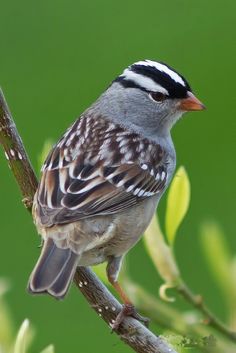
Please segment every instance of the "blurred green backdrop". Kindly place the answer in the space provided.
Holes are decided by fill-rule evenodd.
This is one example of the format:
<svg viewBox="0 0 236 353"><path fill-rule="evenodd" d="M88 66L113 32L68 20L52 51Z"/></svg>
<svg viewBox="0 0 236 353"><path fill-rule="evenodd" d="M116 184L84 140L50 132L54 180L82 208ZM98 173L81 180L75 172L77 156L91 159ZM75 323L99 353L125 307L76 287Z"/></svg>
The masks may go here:
<svg viewBox="0 0 236 353"><path fill-rule="evenodd" d="M190 82L195 92L208 108L204 113L190 114L178 123L173 132L179 164L185 165L190 177L192 188L192 198L190 211L182 227L176 242L176 255L185 278L195 291L203 294L211 308L223 318L225 314L221 296L206 267L199 241L199 227L202 221L209 218L217 219L224 229L231 248L236 248L235 227L236 191L235 142L236 132L235 109L235 22L236 0L204 0L192 1L186 0L158 1L122 0L118 1L52 0L31 1L1 0L0 82L34 166L38 170L37 159L46 138L57 139L68 126L106 87L129 63L146 58L165 61L181 72ZM28 277L38 255L39 239L31 219L21 204L20 195L1 151L0 156L0 199L1 231L0 276L10 279L12 287L7 297L18 326L26 316L32 321L38 332L31 352L37 352L49 343L55 343L56 353L99 352L130 352L115 336L109 334L109 328L95 315L77 290L73 288L64 302L58 302L48 297L32 297L25 290ZM140 242L129 254L128 260L132 278L157 295L160 281ZM165 199L160 204L160 215L164 213ZM186 307L179 299L174 305Z"/></svg>

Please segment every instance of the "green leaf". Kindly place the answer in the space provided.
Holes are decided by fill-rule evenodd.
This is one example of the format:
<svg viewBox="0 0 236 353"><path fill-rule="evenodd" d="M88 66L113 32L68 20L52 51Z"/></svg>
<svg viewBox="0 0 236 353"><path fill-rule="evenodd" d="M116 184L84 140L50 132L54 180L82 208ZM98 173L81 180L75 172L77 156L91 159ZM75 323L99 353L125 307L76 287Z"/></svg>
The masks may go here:
<svg viewBox="0 0 236 353"><path fill-rule="evenodd" d="M10 285L9 281L3 278L0 278L0 297L4 296L6 292L8 292Z"/></svg>
<svg viewBox="0 0 236 353"><path fill-rule="evenodd" d="M147 229L143 238L145 246L150 257L153 263L160 275L166 283L176 285L179 278L179 272L174 256L173 252L169 245L166 244L165 240L159 225L156 215L155 214L148 228Z"/></svg>
<svg viewBox="0 0 236 353"><path fill-rule="evenodd" d="M186 214L189 207L190 199L190 184L188 176L184 167L182 165L176 173L170 187L167 200L167 206L165 223L166 225L166 234L169 244L173 246L175 239L177 231Z"/></svg>
<svg viewBox="0 0 236 353"><path fill-rule="evenodd" d="M55 352L54 347L53 345L49 345L49 346L42 350L40 353L54 353Z"/></svg>
<svg viewBox="0 0 236 353"><path fill-rule="evenodd" d="M229 301L229 306L236 311L236 284L235 280L234 259L232 255L224 233L216 222L205 222L201 227L201 241L202 245L205 255L207 261L210 269L218 285L224 294L224 298Z"/></svg>
<svg viewBox="0 0 236 353"><path fill-rule="evenodd" d="M42 150L38 157L38 161L39 169L40 169L44 162L54 143L52 139L47 139L44 143Z"/></svg>
<svg viewBox="0 0 236 353"><path fill-rule="evenodd" d="M8 291L9 287L9 285L8 281L4 279L0 279L0 353L2 348L3 352L4 351L8 352L9 351L12 344L13 336L13 323L9 308L5 301L4 294Z"/></svg>
<svg viewBox="0 0 236 353"><path fill-rule="evenodd" d="M25 319L20 328L17 335L15 344L14 348L13 353L26 353L29 345L32 339L32 332L30 326L29 320L27 319Z"/></svg>

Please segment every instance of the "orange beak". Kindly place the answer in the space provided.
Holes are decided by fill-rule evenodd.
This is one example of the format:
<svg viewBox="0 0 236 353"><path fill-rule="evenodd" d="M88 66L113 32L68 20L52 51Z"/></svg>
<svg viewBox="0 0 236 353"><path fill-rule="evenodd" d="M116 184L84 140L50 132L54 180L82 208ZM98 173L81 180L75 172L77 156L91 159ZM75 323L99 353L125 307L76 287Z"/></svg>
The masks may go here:
<svg viewBox="0 0 236 353"><path fill-rule="evenodd" d="M191 92L188 92L188 97L181 100L179 107L180 110L185 111L198 111L206 109L202 102L195 97Z"/></svg>

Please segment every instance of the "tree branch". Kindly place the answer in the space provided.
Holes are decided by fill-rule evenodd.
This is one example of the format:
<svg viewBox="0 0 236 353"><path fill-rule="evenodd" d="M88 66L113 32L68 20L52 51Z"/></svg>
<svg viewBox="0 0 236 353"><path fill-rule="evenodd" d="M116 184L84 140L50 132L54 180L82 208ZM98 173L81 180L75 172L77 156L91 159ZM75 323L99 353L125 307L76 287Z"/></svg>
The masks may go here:
<svg viewBox="0 0 236 353"><path fill-rule="evenodd" d="M2 90L0 88L0 143L4 147L5 155L8 161L9 166L12 171L20 189L23 196L23 202L28 210L31 211L33 200L34 195L38 184L36 176L34 172L23 144L13 119L10 112L3 94Z"/></svg>
<svg viewBox="0 0 236 353"><path fill-rule="evenodd" d="M223 335L229 339L234 342L236 342L236 332L231 330L213 314L205 304L203 299L201 295L195 295L190 289L184 282L185 281L181 281L181 282L176 288L177 291L181 294L183 298L193 306L196 308L204 315L205 319L205 323L223 334Z"/></svg>
<svg viewBox="0 0 236 353"><path fill-rule="evenodd" d="M2 145L9 165L14 175L23 196L23 202L27 209L31 211L34 195L38 184L36 176L33 170L25 149L4 97L3 93L0 89L0 142ZM74 278L74 282L78 288L83 294L90 305L105 322L109 325L113 323L122 306L101 282L93 272L89 268L79 267ZM142 353L176 353L176 351L168 346L161 338L155 335L138 321L128 316L122 323L119 328L115 331L121 339L137 352Z"/></svg>

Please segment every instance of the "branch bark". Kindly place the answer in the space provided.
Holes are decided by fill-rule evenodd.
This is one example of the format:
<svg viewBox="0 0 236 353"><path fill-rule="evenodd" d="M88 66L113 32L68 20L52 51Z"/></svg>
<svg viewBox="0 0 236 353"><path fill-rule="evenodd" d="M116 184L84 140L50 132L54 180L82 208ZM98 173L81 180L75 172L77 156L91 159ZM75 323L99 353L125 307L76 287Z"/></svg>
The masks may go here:
<svg viewBox="0 0 236 353"><path fill-rule="evenodd" d="M205 319L205 323L215 329L233 342L235 343L236 341L236 332L231 330L222 322L213 314L205 304L202 296L198 295L195 295L190 289L184 282L185 281L181 281L181 282L176 288L180 295L181 294L183 298L193 306L196 308L204 315Z"/></svg>
<svg viewBox="0 0 236 353"><path fill-rule="evenodd" d="M2 91L0 89L0 143L2 144L9 166L12 171L20 189L23 197L23 202L27 209L31 212L34 195L38 184L36 176L34 172L27 154L8 107ZM84 296L89 304L104 321L109 325L113 323L122 306L93 272L89 268L79 267L74 278L74 283ZM128 316L115 332L122 340L137 352L142 353L177 353L167 343L144 326L138 321Z"/></svg>

